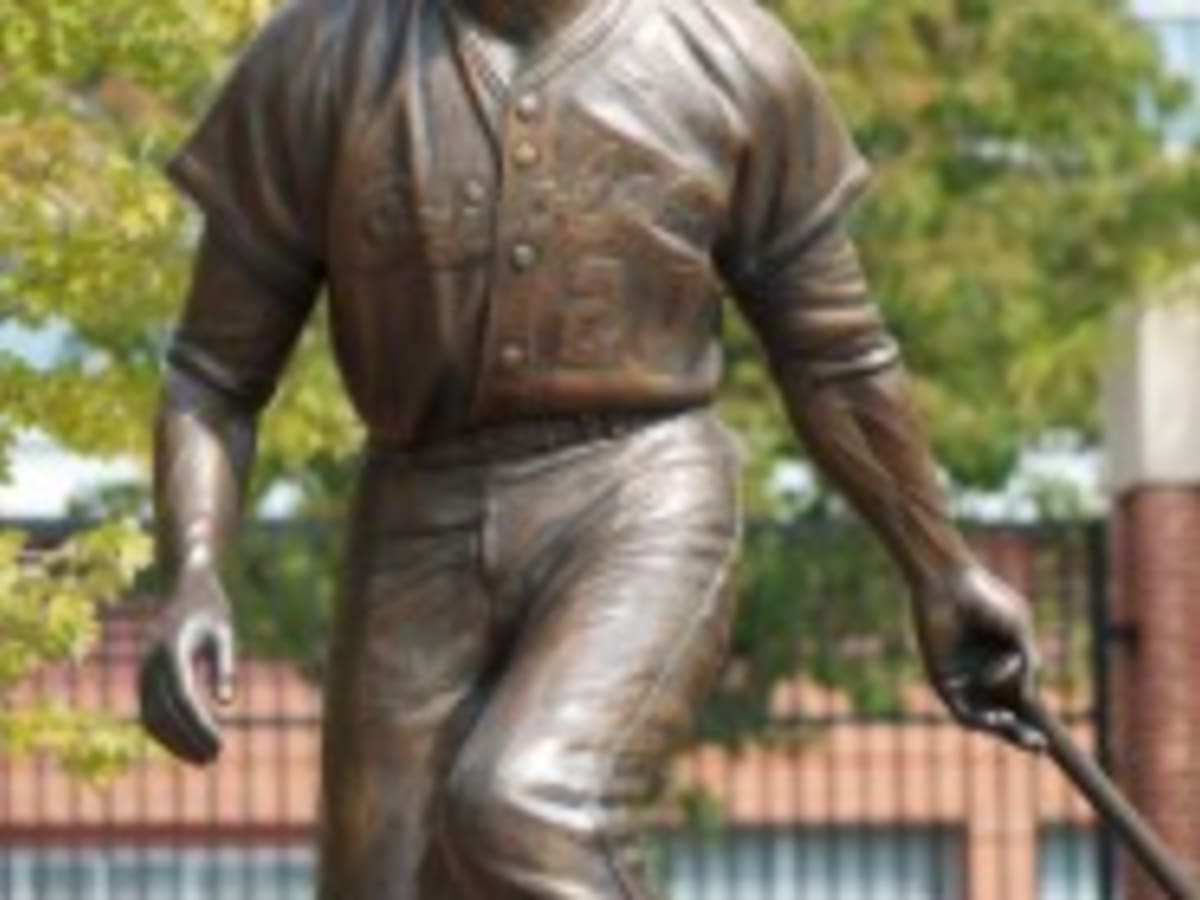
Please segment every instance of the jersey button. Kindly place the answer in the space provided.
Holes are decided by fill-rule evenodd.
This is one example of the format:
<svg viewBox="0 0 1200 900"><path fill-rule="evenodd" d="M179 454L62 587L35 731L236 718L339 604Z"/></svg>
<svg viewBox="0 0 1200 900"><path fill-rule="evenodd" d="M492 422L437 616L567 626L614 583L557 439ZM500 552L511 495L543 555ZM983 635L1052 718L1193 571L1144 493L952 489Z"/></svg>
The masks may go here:
<svg viewBox="0 0 1200 900"><path fill-rule="evenodd" d="M480 180L476 178L472 178L465 182L463 186L463 195L467 202L474 205L482 203L487 198L487 189L485 184Z"/></svg>
<svg viewBox="0 0 1200 900"><path fill-rule="evenodd" d="M510 342L503 345L501 349L500 359L503 366L509 369L515 369L523 365L527 357L525 349L521 344L514 342Z"/></svg>
<svg viewBox="0 0 1200 900"><path fill-rule="evenodd" d="M540 157L539 151L535 145L528 141L523 141L515 148L514 157L517 163L522 167L527 168L534 165L539 161Z"/></svg>
<svg viewBox="0 0 1200 900"><path fill-rule="evenodd" d="M540 115L542 108L542 102L540 97L534 93L527 93L520 97L517 103L516 109L518 117L523 121L527 123L533 121Z"/></svg>
<svg viewBox="0 0 1200 900"><path fill-rule="evenodd" d="M519 243L513 247L511 256L514 267L520 271L527 271L533 268L539 262L539 253L537 249L534 245L527 243Z"/></svg>

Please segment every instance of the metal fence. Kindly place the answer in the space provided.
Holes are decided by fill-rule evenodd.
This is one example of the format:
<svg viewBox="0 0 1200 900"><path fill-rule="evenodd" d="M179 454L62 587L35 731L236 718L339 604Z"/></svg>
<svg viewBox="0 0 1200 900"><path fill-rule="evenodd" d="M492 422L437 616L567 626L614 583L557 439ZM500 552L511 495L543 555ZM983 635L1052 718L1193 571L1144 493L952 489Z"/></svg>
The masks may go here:
<svg viewBox="0 0 1200 900"><path fill-rule="evenodd" d="M1095 900L1112 897L1110 853L1089 812L1049 765L955 728L923 685L898 582L860 529L833 522L750 528L740 577L744 605L723 681L698 719L696 741L678 754L662 803L652 812L645 844L655 872L672 900ZM153 754L116 783L99 790L68 780L47 760L0 760L0 900L302 900L313 893L312 831L318 774L322 652L338 539L329 527L261 528L247 537L245 575L236 588L245 653L238 713L227 722L227 746L219 766L191 772ZM1105 560L1102 530L1094 524L1068 524L975 529L979 553L1034 600L1043 643L1046 692L1085 743L1104 754ZM106 617L104 639L94 656L78 667L41 673L25 694L133 716L136 663L147 604L134 603Z"/></svg>

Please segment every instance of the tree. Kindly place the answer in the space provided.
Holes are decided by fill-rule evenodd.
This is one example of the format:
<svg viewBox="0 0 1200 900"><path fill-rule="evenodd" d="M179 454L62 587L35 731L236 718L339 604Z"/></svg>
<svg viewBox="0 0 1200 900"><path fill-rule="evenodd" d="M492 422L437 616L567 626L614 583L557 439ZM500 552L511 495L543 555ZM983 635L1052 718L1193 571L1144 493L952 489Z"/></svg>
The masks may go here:
<svg viewBox="0 0 1200 900"><path fill-rule="evenodd" d="M876 292L906 349L941 456L960 484L998 487L1011 473L1018 451L1052 428L1069 428L1094 439L1097 385L1109 312L1195 259L1200 240L1200 169L1196 156L1170 157L1163 152L1165 122L1188 100L1183 86L1165 77L1153 41L1120 0L918 0L827 2L816 0L773 0L772 4L818 61L877 173L876 189L861 210L856 229ZM735 339L734 378L743 415L763 446L778 454L792 450L777 415L765 424L756 399L762 388L745 339Z"/></svg>
<svg viewBox="0 0 1200 900"><path fill-rule="evenodd" d="M0 534L0 676L0 750L21 753L43 751L57 756L69 770L85 778L101 780L122 770L135 759L143 747L134 733L114 725L102 715L85 713L56 702L22 703L19 691L26 679L47 664L68 664L79 659L95 641L97 625L93 612L96 597L117 597L149 557L145 540L120 525L103 527L68 542L30 553L26 535L15 533Z"/></svg>
<svg viewBox="0 0 1200 900"><path fill-rule="evenodd" d="M16 434L34 428L72 449L99 456L129 455L145 461L164 330L182 291L194 225L159 175L160 161L198 109L237 42L265 11L265 3L213 3L202 13L186 2L40 3L0 0L0 234L0 323L37 331L55 327L66 335L53 358L32 360L0 350L0 473L4 472ZM123 595L150 555L142 529L135 523L106 526L55 547L32 548L28 534L0 534L0 749L51 752L80 773L98 778L129 762L139 746L132 732L60 705L22 703L17 688L40 666L79 659L96 639L95 603Z"/></svg>

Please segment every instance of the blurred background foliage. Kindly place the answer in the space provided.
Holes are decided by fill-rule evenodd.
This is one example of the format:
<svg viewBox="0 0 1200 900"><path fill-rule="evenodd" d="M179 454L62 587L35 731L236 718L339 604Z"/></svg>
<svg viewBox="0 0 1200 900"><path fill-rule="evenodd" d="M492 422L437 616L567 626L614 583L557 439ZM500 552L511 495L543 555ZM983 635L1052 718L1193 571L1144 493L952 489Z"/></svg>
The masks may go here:
<svg viewBox="0 0 1200 900"><path fill-rule="evenodd" d="M1195 259L1200 241L1200 170L1194 153L1163 154L1162 125L1185 100L1183 88L1165 76L1153 44L1118 0L775 0L771 4L818 63L877 171L876 187L855 224L879 299L905 346L941 458L957 486L990 488L1005 483L1021 450L1053 428L1095 438L1094 402L1108 312ZM162 179L161 166L212 97L238 47L275 5L268 0L54 0L0 0L0 325L59 336L54 353L35 359L0 348L0 471L20 432L34 430L81 454L147 460L163 345L186 286L198 222ZM359 434L326 353L323 323L315 323L266 421L255 496L286 482L298 496L297 516L315 524L311 538L285 544L248 534L238 592L245 642L259 653L298 659L316 676L338 539L331 528L349 491ZM144 540L136 527L106 529L43 559L19 554L20 536L6 538L0 558L0 694L39 664L78 655L95 636L88 599L119 595L145 557ZM735 650L755 665L729 718L753 724L771 683L793 664L771 640L807 615L830 614L830 587L804 583L803 546L774 530L751 540L743 569L749 599ZM771 487L775 471L798 453L744 324L729 317L730 367L722 407L750 448L749 513L757 518L838 517L819 492L809 507L783 506ZM822 680L845 687L862 705L884 707L894 698L878 681L901 677L903 650L888 637L875 642L870 667L829 652L805 663ZM0 742L73 754L73 731L63 710L30 711L0 706ZM826 554L849 572L878 571L878 588L848 587L882 609L897 604L885 568L865 565L859 540ZM146 482L91 498L81 509L92 521L145 513ZM75 554L86 562L84 575L64 574Z"/></svg>
<svg viewBox="0 0 1200 900"><path fill-rule="evenodd" d="M123 770L144 750L138 735L107 720L101 715L87 714L58 703L22 703L21 685L43 667L76 663L90 650L97 637L96 598L120 598L149 560L149 541L136 529L120 523L97 528L69 542L41 552L30 549L26 535L15 532L0 534L0 749L18 753L43 752L53 754L72 772L85 779L102 780Z"/></svg>
<svg viewBox="0 0 1200 900"><path fill-rule="evenodd" d="M858 211L856 229L877 295L907 352L941 458L958 484L997 488L1010 477L1020 451L1051 429L1069 428L1095 440L1098 384L1110 310L1200 258L1200 169L1194 153L1164 154L1165 123L1189 100L1184 85L1165 76L1155 44L1123 1L1108 0L772 0L824 73L876 171L875 189ZM793 447L778 415L760 410L767 389L744 334L735 336L733 416L754 434L764 466Z"/></svg>

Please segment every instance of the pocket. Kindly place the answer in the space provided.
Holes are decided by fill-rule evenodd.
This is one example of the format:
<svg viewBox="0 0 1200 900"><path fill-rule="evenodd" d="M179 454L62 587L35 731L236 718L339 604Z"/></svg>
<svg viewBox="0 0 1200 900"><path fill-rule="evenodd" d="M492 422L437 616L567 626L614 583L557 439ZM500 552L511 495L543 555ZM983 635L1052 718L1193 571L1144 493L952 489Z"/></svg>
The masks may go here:
<svg viewBox="0 0 1200 900"><path fill-rule="evenodd" d="M490 259L490 221L483 207L460 203L452 179L417 186L405 173L397 172L379 176L356 193L352 205L353 238L347 248L351 267L358 270L386 269L402 266L413 272L419 267L432 271L460 269Z"/></svg>

